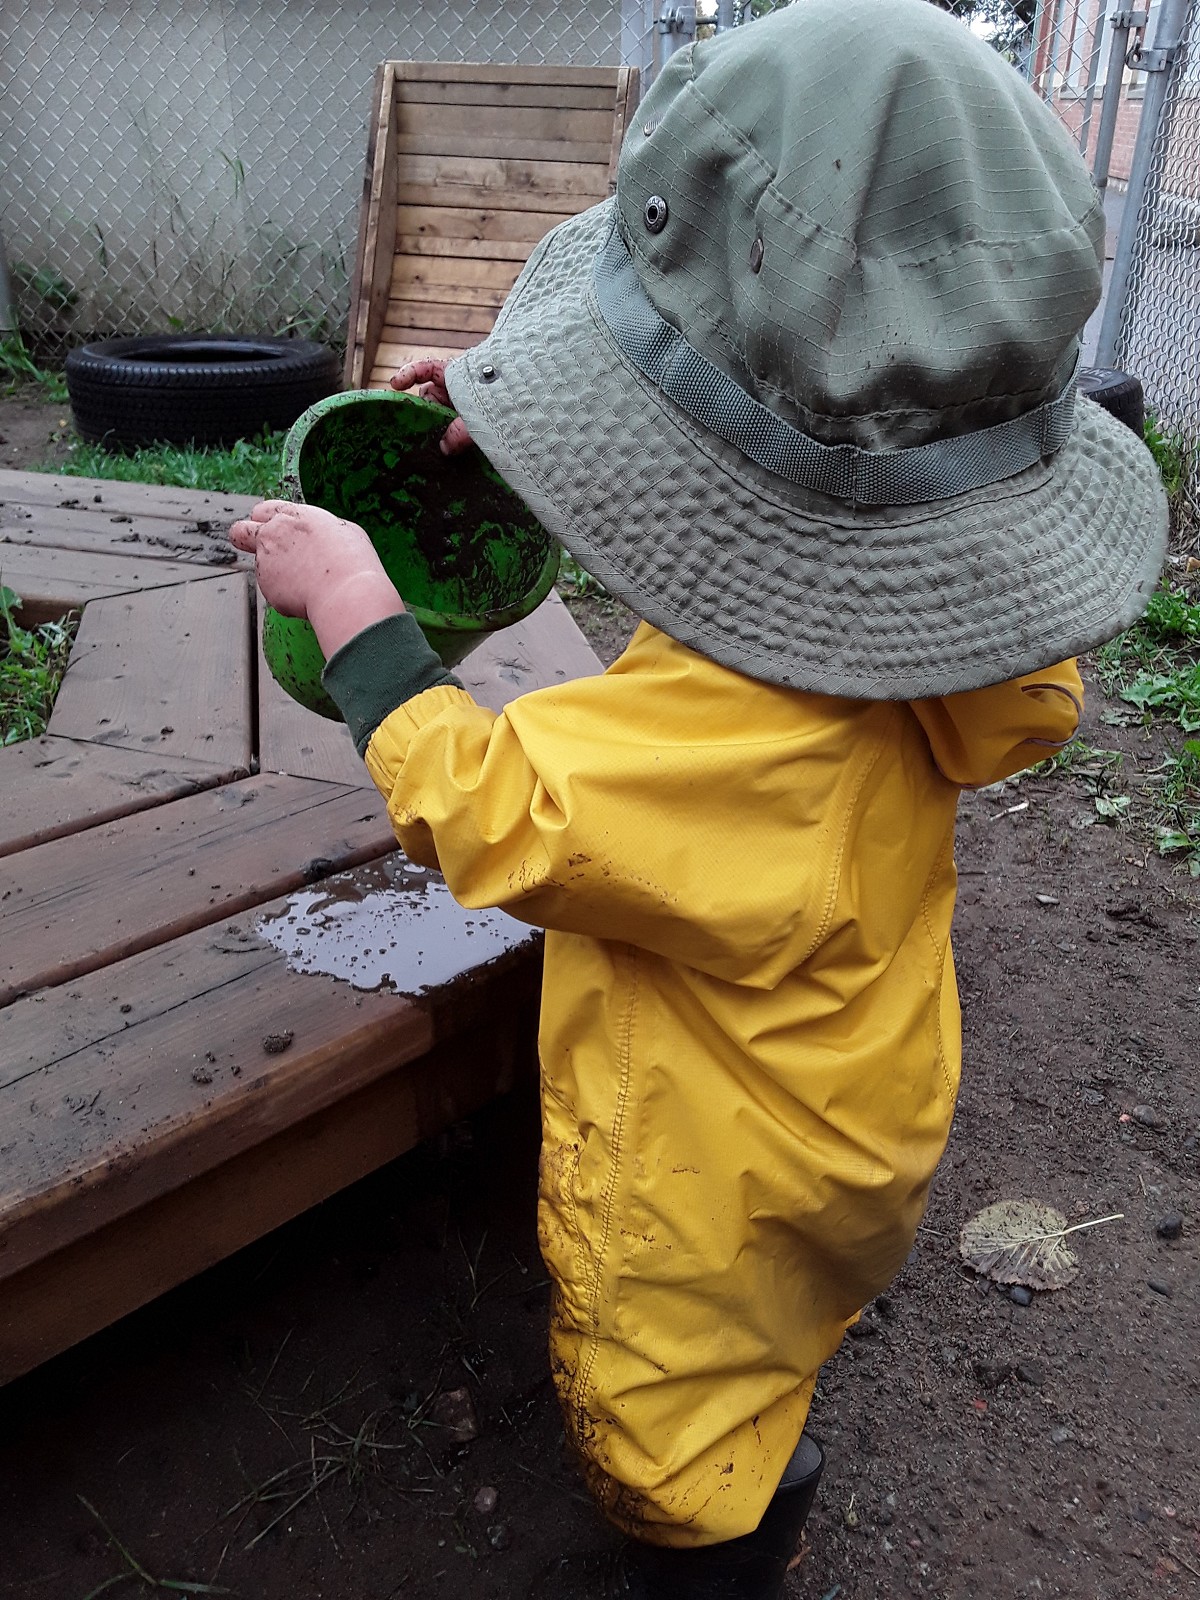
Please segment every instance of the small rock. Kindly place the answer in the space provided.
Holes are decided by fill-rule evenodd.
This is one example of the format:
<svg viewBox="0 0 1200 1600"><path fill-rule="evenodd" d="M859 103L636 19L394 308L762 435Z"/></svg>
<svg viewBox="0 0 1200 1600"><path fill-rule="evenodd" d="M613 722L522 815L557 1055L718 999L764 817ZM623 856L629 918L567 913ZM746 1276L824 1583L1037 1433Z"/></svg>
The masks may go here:
<svg viewBox="0 0 1200 1600"><path fill-rule="evenodd" d="M475 1510L482 1514L487 1515L494 1511L498 1502L498 1491L494 1488L489 1486L480 1488L476 1494L473 1502Z"/></svg>
<svg viewBox="0 0 1200 1600"><path fill-rule="evenodd" d="M1162 1217L1156 1226L1156 1232L1158 1237L1165 1240L1176 1240L1181 1237L1184 1225L1183 1217L1177 1213L1170 1213Z"/></svg>
<svg viewBox="0 0 1200 1600"><path fill-rule="evenodd" d="M1133 1119L1143 1126L1157 1130L1166 1127L1166 1119L1150 1105L1137 1105L1132 1108L1131 1114Z"/></svg>
<svg viewBox="0 0 1200 1600"><path fill-rule="evenodd" d="M192 1069L191 1077L193 1081L200 1085L210 1085L213 1081L213 1073L205 1066L197 1066Z"/></svg>
<svg viewBox="0 0 1200 1600"><path fill-rule="evenodd" d="M1043 1367L1035 1362L1026 1361L1018 1364L1015 1370L1018 1378L1023 1382L1035 1387L1039 1387L1045 1382L1045 1373Z"/></svg>
<svg viewBox="0 0 1200 1600"><path fill-rule="evenodd" d="M468 1442L478 1437L480 1430L474 1406L469 1391L464 1388L441 1393L433 1401L429 1414L432 1421L447 1430L456 1442Z"/></svg>
<svg viewBox="0 0 1200 1600"><path fill-rule="evenodd" d="M859 1340L877 1336L880 1328L865 1315L856 1322L848 1327L847 1333L850 1338Z"/></svg>
<svg viewBox="0 0 1200 1600"><path fill-rule="evenodd" d="M1063 1425L1058 1425L1051 1432L1050 1438L1052 1443L1059 1445L1069 1442L1075 1437L1070 1427Z"/></svg>
<svg viewBox="0 0 1200 1600"><path fill-rule="evenodd" d="M1020 1306L1029 1306L1032 1302L1032 1291L1024 1285L1013 1285L1008 1292L1011 1301Z"/></svg>
<svg viewBox="0 0 1200 1600"><path fill-rule="evenodd" d="M1093 1106L1097 1106L1103 1104L1105 1100L1105 1095L1099 1090L1089 1086L1084 1088L1081 1092L1084 1103Z"/></svg>
<svg viewBox="0 0 1200 1600"><path fill-rule="evenodd" d="M976 1378L983 1387L989 1389L996 1389L1014 1373L1011 1363L986 1360L976 1360L971 1363Z"/></svg>
<svg viewBox="0 0 1200 1600"><path fill-rule="evenodd" d="M263 1051L269 1054L277 1054L282 1053L290 1047L295 1037L292 1029L264 1036L261 1042Z"/></svg>
<svg viewBox="0 0 1200 1600"><path fill-rule="evenodd" d="M490 1526L487 1530L488 1543L495 1551L505 1551L511 1546L512 1540L511 1527L506 1523L502 1522Z"/></svg>
<svg viewBox="0 0 1200 1600"><path fill-rule="evenodd" d="M1147 1280L1148 1286L1153 1292L1165 1297L1171 1297L1174 1292L1170 1283L1163 1279L1155 1277Z"/></svg>
<svg viewBox="0 0 1200 1600"><path fill-rule="evenodd" d="M1037 893L1034 898L1039 905L1046 906L1054 906L1060 903L1058 897L1050 894L1042 893Z"/></svg>

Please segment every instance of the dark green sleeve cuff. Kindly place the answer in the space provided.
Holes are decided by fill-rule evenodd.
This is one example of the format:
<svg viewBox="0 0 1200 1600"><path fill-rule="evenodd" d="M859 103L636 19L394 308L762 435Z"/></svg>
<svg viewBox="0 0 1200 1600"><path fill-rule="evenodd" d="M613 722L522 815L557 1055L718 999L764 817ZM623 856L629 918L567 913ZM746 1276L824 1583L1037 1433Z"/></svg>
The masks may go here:
<svg viewBox="0 0 1200 1600"><path fill-rule="evenodd" d="M404 612L368 626L341 647L327 662L322 677L323 685L339 707L360 755L364 755L377 726L395 709L425 690L439 686L463 687L457 679L445 669L410 612Z"/></svg>

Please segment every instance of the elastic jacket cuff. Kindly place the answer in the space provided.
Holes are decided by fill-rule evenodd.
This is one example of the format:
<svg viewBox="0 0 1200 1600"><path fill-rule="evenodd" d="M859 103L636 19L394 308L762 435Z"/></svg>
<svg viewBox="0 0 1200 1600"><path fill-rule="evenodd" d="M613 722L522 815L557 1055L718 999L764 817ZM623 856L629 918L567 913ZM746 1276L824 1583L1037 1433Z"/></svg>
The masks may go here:
<svg viewBox="0 0 1200 1600"><path fill-rule="evenodd" d="M463 687L457 678L447 671L427 641L411 613L404 612L367 626L331 656L322 673L322 683L341 711L360 755L364 755L377 726L400 705L429 689L438 686Z"/></svg>

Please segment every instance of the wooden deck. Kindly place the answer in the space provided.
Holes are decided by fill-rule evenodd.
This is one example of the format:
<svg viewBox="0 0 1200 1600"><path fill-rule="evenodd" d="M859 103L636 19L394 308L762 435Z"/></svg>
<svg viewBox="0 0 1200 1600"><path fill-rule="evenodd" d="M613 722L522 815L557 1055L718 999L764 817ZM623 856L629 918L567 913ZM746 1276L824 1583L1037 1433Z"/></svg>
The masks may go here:
<svg viewBox="0 0 1200 1600"><path fill-rule="evenodd" d="M253 573L225 542L225 530L251 500L0 470L0 579L26 598L25 621L85 608L69 670L45 738L0 751L0 1383L11 1379L375 1168L504 1090L532 1061L540 965L539 937L502 914L461 913L434 876L408 868L346 730L295 706L260 665ZM528 689L597 670L599 664L556 598L498 638L458 669L479 699L495 708ZM369 931L387 981L360 989L352 946Z"/></svg>

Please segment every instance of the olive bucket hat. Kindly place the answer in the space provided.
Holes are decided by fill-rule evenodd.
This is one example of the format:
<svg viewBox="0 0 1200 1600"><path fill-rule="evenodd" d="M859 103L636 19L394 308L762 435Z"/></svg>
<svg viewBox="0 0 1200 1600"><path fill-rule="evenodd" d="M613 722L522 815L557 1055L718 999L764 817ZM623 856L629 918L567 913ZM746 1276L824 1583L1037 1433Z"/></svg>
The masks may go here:
<svg viewBox="0 0 1200 1600"><path fill-rule="evenodd" d="M1105 218L1087 170L1054 117L1003 58L927 0L799 0L784 11L674 54L646 98L621 151L615 197L559 226L535 250L487 339L446 368L447 385L475 440L544 524L605 585L661 630L721 663L768 682L842 696L905 699L947 694L1010 679L1101 643L1143 612L1165 557L1167 509L1153 460L1140 439L1075 390L1080 332L1099 299Z"/></svg>

